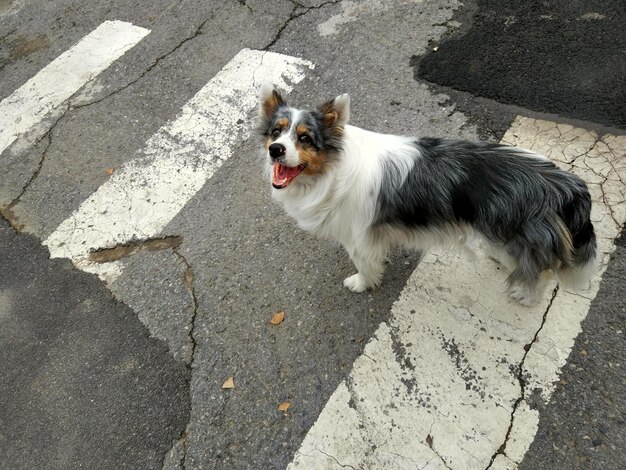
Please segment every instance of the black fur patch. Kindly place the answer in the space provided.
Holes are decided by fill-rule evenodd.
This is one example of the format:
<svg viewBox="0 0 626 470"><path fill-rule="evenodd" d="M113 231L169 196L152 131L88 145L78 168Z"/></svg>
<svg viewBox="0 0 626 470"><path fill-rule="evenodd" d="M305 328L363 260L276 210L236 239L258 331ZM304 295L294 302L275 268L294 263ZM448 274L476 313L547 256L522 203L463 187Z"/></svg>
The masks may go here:
<svg viewBox="0 0 626 470"><path fill-rule="evenodd" d="M299 120L296 124L296 127L302 125L308 128L308 134L311 138L311 144L318 150L322 150L327 148L326 137L323 127L319 119L315 116L314 112L301 112Z"/></svg>
<svg viewBox="0 0 626 470"><path fill-rule="evenodd" d="M291 124L292 113L292 109L285 105L283 105L277 108L275 113L269 116L262 115L260 116L258 125L256 130L260 135L268 137L273 129L276 125L279 120L285 118ZM290 126L287 126L286 130Z"/></svg>
<svg viewBox="0 0 626 470"><path fill-rule="evenodd" d="M400 182L399 171L391 155L383 159L383 178L377 205L376 224L385 224L415 228L430 228L462 223L469 224L492 242L503 245L517 258L524 256L532 260L533 268L540 271L554 264L554 255L564 262L569 259L567 242L558 232L554 221L560 218L571 234L577 264L591 259L595 252L595 237L590 219L591 200L585 184L580 178L557 167L547 159L538 158L516 148L493 143L425 138L415 141L414 165Z"/></svg>

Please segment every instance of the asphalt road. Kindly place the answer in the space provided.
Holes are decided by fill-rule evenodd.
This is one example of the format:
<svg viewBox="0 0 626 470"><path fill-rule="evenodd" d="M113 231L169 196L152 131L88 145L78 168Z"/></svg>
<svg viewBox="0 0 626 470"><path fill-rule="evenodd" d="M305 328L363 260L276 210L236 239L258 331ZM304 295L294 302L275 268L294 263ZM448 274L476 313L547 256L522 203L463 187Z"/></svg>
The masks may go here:
<svg viewBox="0 0 626 470"><path fill-rule="evenodd" d="M40 122L16 134L0 155L0 383L0 460L2 468L284 468L293 461L322 413L329 413L343 383L352 384L367 345L380 341L380 324L396 324L395 303L412 283L419 254L395 252L381 290L358 296L343 289L341 281L354 269L342 248L302 233L270 199L267 183L261 179L257 140L249 134L255 107L237 85L257 78L243 68L228 72L242 48L280 53L268 74L282 69L284 56L301 58L315 65L287 65L289 101L313 106L341 93L351 93L353 124L383 132L500 140L521 115L597 132L586 152L610 135L624 136L624 8L618 3L549 2L528 7L523 1L504 7L497 2L418 1L311 2L125 2L0 0L0 98L5 103L20 87L106 21L122 21L150 30L43 115ZM584 322L566 363L549 401L528 399L540 417L529 448L513 463L523 468L623 468L626 451L624 362L626 322L623 291L625 254L622 235ZM68 252L73 261L47 257L48 249L80 246L80 238L53 245L65 223L77 232L96 226L94 238L84 240L85 250L122 246L122 255L112 263L87 264ZM185 157L179 167L191 172L177 183L177 168L169 170L173 188L159 203L144 170L173 148ZM432 454L426 465L401 461L406 468L467 468L434 432L407 444ZM125 239L103 222L125 190L142 200L114 221L130 229L147 212L155 220L172 211L156 229L148 223ZM356 468L400 468L400 461L378 459L375 447L396 449L393 438L366 450L374 463L351 465ZM473 469L511 451L497 442L489 443ZM620 221L626 188L616 180L617 195L603 198ZM406 365L411 346L394 336L393 356ZM193 134L193 120L177 120L204 112L207 130ZM196 99L209 82L218 89L219 100ZM332 454L317 468L336 468L347 463ZM626 157L607 144L618 170L626 168ZM76 213L91 198L97 210L80 220ZM285 310L286 320L275 327L268 320L275 311ZM344 452L353 456L360 452L346 436ZM222 389L223 382L234 376L235 389ZM505 403L507 420L519 404ZM280 403L291 403L286 413L277 409ZM166 203L177 198L181 201L173 210ZM104 280L80 270L97 270ZM516 437L499 431L505 443ZM20 123L9 115L6 128Z"/></svg>
<svg viewBox="0 0 626 470"><path fill-rule="evenodd" d="M444 40L436 52L431 51L415 69L416 77L484 97L534 110L567 116L621 128L626 127L626 65L623 59L623 52L626 47L626 35L619 33L626 18L626 10L622 1L606 0L591 3L578 1L506 2L479 0L470 26L457 38Z"/></svg>
<svg viewBox="0 0 626 470"><path fill-rule="evenodd" d="M75 468L80 467L119 468L157 468L189 418L189 372L183 363L174 360L164 343L151 337L132 310L114 299L104 285L94 276L75 270L67 259L50 260L48 252L35 237L17 233L4 221L0 221L0 235L2 239L0 273L1 283L0 298L2 325L0 332L1 377L0 414L2 420L0 468Z"/></svg>

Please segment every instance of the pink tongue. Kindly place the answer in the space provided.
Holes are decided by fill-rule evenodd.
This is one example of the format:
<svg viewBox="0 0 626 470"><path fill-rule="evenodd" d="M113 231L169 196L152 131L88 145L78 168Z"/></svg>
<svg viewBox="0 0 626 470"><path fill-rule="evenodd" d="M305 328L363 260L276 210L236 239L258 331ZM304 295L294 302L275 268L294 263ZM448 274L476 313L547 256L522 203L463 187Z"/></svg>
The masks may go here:
<svg viewBox="0 0 626 470"><path fill-rule="evenodd" d="M296 177L302 170L302 167L289 167L276 163L275 163L273 167L273 176L272 181L273 185L277 187L282 188L288 185L292 179Z"/></svg>

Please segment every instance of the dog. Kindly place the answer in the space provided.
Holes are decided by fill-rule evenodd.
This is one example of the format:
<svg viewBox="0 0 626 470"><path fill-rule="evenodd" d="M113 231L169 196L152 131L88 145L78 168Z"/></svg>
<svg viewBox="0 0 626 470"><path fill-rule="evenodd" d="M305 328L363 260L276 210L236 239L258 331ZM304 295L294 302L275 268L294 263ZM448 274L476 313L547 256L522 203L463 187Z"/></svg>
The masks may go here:
<svg viewBox="0 0 626 470"><path fill-rule="evenodd" d="M493 256L511 270L507 280L507 290L512 300L526 306L534 305L541 297L552 274L568 287L584 288L594 271L596 255L596 238L590 217L591 200L586 184L579 177L560 169L545 157L527 150L495 143L435 138L417 138L376 133L349 125L350 99L347 94L340 95L313 110L302 110L289 107L279 91L267 85L261 89L258 131L264 139L263 151L267 176L273 186L272 195L301 228L319 237L336 240L346 249L358 272L344 279L344 285L355 293L378 287L381 283L390 247L400 246L424 251L434 246L462 247L478 240L485 241Z"/></svg>

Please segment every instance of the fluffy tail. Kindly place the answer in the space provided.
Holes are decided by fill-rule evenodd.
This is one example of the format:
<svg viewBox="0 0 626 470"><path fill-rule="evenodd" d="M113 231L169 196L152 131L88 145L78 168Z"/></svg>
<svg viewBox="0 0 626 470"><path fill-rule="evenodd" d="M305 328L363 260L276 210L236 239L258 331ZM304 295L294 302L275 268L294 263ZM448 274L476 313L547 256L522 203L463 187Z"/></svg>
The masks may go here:
<svg viewBox="0 0 626 470"><path fill-rule="evenodd" d="M575 202L571 201L563 207L557 219L559 238L565 239L563 243L571 247L571 255L563 263L556 273L563 286L578 289L588 288L590 280L596 269L596 237L593 225L590 219L591 201L588 191L586 189L578 195Z"/></svg>

